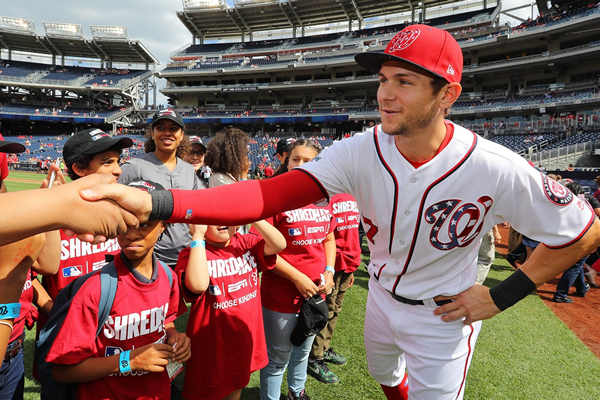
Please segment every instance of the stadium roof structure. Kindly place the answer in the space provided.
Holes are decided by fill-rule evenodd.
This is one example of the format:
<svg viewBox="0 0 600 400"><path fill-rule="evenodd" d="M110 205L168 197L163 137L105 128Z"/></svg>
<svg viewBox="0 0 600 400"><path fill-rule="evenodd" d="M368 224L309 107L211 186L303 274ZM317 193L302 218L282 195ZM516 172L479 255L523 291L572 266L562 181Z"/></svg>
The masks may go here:
<svg viewBox="0 0 600 400"><path fill-rule="evenodd" d="M60 57L69 57L99 59L114 62L157 64L160 63L141 42L129 39L125 27L111 27L91 26L93 39L87 39L84 34L81 25L64 23L43 22L47 36L41 36L37 34L32 20L0 16L0 50L34 53L38 53Z"/></svg>
<svg viewBox="0 0 600 400"><path fill-rule="evenodd" d="M379 16L413 11L419 9L454 3L450 0L294 0L234 0L233 6L228 5L226 0L183 0L184 11L179 11L177 15L184 25L195 37L205 39L213 39L238 36L263 31L304 27L330 23L356 21Z"/></svg>

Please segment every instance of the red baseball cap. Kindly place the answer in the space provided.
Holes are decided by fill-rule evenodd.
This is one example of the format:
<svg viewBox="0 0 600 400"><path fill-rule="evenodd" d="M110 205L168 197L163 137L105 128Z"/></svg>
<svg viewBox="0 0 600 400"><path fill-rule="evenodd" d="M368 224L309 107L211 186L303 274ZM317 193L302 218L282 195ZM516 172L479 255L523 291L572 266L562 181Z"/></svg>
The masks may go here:
<svg viewBox="0 0 600 400"><path fill-rule="evenodd" d="M450 83L460 82L463 68L463 57L461 48L454 38L447 31L426 25L410 25L402 30L391 39L383 53L377 53L365 52L355 55L355 61L361 66L374 73L378 73L384 61L404 61L424 69L444 79Z"/></svg>

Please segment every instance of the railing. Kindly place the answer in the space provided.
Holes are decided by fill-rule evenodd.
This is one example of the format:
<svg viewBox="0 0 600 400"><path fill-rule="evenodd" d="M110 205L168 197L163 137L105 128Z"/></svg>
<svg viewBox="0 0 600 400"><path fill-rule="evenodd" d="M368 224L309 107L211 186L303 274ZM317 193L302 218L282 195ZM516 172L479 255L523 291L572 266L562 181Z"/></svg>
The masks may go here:
<svg viewBox="0 0 600 400"><path fill-rule="evenodd" d="M536 153L525 155L526 159L527 159L536 165L540 164L545 165L552 163L568 160L584 154L588 154L593 150L594 141L587 141L589 142L579 143Z"/></svg>

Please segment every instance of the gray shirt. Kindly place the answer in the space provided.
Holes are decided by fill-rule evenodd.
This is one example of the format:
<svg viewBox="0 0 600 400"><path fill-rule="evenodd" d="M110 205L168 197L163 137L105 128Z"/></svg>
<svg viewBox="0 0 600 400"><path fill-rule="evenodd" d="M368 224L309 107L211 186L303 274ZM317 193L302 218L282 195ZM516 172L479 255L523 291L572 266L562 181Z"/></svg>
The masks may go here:
<svg viewBox="0 0 600 400"><path fill-rule="evenodd" d="M171 171L158 159L154 153L147 153L140 158L132 159L122 165L122 173L118 181L123 184L127 184L134 181L142 179L158 183L166 189L171 189L194 190L201 188L192 165L178 158L175 169ZM190 244L191 237L189 233L189 229L187 224L169 224L161 238L156 244L155 248L155 252L159 259L169 265L175 265L177 261L179 252Z"/></svg>

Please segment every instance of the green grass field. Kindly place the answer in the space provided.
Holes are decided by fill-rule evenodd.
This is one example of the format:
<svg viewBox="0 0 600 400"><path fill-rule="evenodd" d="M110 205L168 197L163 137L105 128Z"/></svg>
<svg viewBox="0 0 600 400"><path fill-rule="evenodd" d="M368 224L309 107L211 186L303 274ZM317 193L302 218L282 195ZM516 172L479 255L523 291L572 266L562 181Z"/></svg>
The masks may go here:
<svg viewBox="0 0 600 400"><path fill-rule="evenodd" d="M564 323L553 314L537 295L530 295L520 303L490 320L484 322L467 380L465 399L549 400L600 399L600 360L588 350ZM333 385L322 384L309 377L306 390L313 400L342 399L385 399L379 387L368 373L363 342L363 325L367 292L368 275L363 267L357 271L355 285L348 292L345 298L344 309L337 324L336 333L332 343L336 350L348 358L349 364L330 367L340 378L340 383ZM31 376L31 359L35 337L35 332L27 332L26 347L26 377L25 399L39 399L39 387ZM513 271L502 257L498 257L485 284L492 287L507 277ZM259 380L256 372L242 395L242 399L258 399ZM14 182L7 182L8 191L37 188L40 184L18 184ZM183 332L187 319L187 313L175 323ZM36 174L27 174L20 179L35 179ZM181 375L175 383L181 387L183 379ZM17 173L11 172L10 178L17 178ZM41 181L43 175L37 175Z"/></svg>

